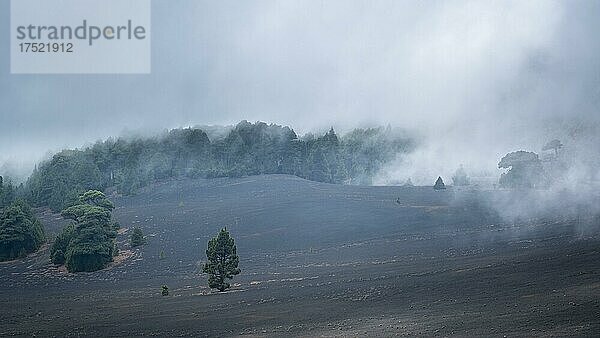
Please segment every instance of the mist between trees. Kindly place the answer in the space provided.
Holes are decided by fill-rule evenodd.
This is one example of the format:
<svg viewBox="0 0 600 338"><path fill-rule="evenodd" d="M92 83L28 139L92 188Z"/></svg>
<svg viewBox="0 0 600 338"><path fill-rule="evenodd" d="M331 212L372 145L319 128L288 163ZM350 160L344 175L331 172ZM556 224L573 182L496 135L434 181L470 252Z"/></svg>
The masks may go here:
<svg viewBox="0 0 600 338"><path fill-rule="evenodd" d="M162 135L151 137L109 139L84 149L63 150L38 166L21 189L21 194L35 206L48 206L54 210L61 210L77 201L79 194L90 189L104 190L113 186L121 194L134 194L141 188L157 180L179 177L203 178L226 177L237 177L262 174L289 174L320 182L350 184L371 184L371 180L383 165L395 159L398 154L410 152L415 146L415 141L402 132L389 128L356 129L340 137L331 129L323 135L307 134L300 138L291 128L262 122L251 123L243 121L224 134L216 129L210 130L211 138L204 130L197 128L174 129Z"/></svg>

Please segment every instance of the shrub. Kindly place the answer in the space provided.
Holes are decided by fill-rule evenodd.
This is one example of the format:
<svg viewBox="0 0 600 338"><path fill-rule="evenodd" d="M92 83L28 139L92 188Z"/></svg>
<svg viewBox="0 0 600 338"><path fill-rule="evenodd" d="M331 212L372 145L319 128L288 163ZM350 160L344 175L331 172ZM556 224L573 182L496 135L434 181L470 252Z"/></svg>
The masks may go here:
<svg viewBox="0 0 600 338"><path fill-rule="evenodd" d="M142 230L138 227L135 227L131 236L130 241L132 247L135 247L140 246L146 243Z"/></svg>

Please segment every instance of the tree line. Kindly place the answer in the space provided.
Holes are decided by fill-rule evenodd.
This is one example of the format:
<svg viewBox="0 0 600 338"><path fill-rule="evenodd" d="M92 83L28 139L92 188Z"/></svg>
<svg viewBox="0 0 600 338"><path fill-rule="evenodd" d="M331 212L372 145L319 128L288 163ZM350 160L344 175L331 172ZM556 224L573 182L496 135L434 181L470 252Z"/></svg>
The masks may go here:
<svg viewBox="0 0 600 338"><path fill-rule="evenodd" d="M48 206L56 212L76 203L80 194L90 189L103 191L113 186L121 194L134 194L141 188L158 180L176 177L207 178L222 177L237 177L261 174L289 174L320 182L350 184L370 184L372 178L383 165L394 159L397 154L410 151L414 146L413 140L388 128L356 129L340 138L333 129L320 136L308 134L300 138L291 128L262 122L252 123L243 120L222 137L209 139L208 134L199 128L174 129L156 137L146 137L109 139L83 149L64 150L37 166L23 188L23 193L33 206Z"/></svg>

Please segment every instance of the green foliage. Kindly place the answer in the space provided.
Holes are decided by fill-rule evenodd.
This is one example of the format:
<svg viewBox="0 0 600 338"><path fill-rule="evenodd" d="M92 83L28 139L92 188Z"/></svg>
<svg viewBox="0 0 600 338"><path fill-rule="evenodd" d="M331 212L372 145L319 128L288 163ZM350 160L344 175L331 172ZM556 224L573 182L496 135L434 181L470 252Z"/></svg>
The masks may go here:
<svg viewBox="0 0 600 338"><path fill-rule="evenodd" d="M14 202L17 196L17 190L10 180L8 179L5 180L1 175L0 177L0 209L9 205Z"/></svg>
<svg viewBox="0 0 600 338"><path fill-rule="evenodd" d="M62 233L58 236L51 250L51 258L54 264L65 264L69 272L90 271L95 271L103 268L112 261L116 251L114 240L116 236L116 227L112 220L111 212L114 206L102 192L91 190L79 196L79 204L69 207L62 211L63 217L72 220L72 224L64 228Z"/></svg>
<svg viewBox="0 0 600 338"><path fill-rule="evenodd" d="M9 260L25 256L27 254L35 251L45 242L45 236L43 226L35 216L29 205L21 200L17 200L4 209L0 214L0 261Z"/></svg>
<svg viewBox="0 0 600 338"><path fill-rule="evenodd" d="M134 247L140 246L146 243L142 230L138 227L135 227L131 236L130 239L131 246Z"/></svg>
<svg viewBox="0 0 600 338"><path fill-rule="evenodd" d="M65 150L53 156L51 160L42 164L34 170L27 183L27 198L35 205L42 205L47 206L56 211L61 210L71 205L77 204L77 199L80 194L90 189L104 188L102 180L102 174L93 158L87 155L86 152L77 150Z"/></svg>
<svg viewBox="0 0 600 338"><path fill-rule="evenodd" d="M65 255L67 251L67 248L73 236L75 229L75 224L69 224L63 228L62 232L57 236L51 248L51 260L53 264L59 265L63 265L66 259Z"/></svg>
<svg viewBox="0 0 600 338"><path fill-rule="evenodd" d="M357 129L341 138L332 129L322 136L316 137L309 135L300 139L291 128L261 122L253 123L242 121L223 135L210 140L203 130L191 128L175 129L157 137L130 139L109 139L82 150L65 150L53 156L51 160L43 163L33 172L26 185L26 196L32 204L59 210L81 203L78 199L79 195L91 189L101 190L114 186L118 192L125 194L135 194L143 187L155 181L175 177L236 177L261 174L289 174L317 181L333 183L370 184L372 178L382 166L395 158L397 154L410 151L414 143L405 136L395 133L389 128Z"/></svg>
<svg viewBox="0 0 600 338"><path fill-rule="evenodd" d="M111 211L114 209L114 205L102 192L95 190L90 190L81 195L79 199L80 203L85 203L99 207L109 211Z"/></svg>
<svg viewBox="0 0 600 338"><path fill-rule="evenodd" d="M98 228L89 228L78 231L70 242L68 250L66 254L66 260L65 264L69 272L94 271L102 269L113 260L113 254L114 246L109 236Z"/></svg>
<svg viewBox="0 0 600 338"><path fill-rule="evenodd" d="M230 235L226 228L223 228L215 238L211 239L208 243L208 247L206 251L207 261L203 266L203 272L209 274L208 283L210 288L216 288L221 292L230 287L228 280L232 279L234 276L240 273L240 269L238 268L239 258L236 253L236 248L234 240Z"/></svg>
<svg viewBox="0 0 600 338"><path fill-rule="evenodd" d="M161 288L161 292L162 296L168 296L169 294L169 289L167 285L162 285Z"/></svg>

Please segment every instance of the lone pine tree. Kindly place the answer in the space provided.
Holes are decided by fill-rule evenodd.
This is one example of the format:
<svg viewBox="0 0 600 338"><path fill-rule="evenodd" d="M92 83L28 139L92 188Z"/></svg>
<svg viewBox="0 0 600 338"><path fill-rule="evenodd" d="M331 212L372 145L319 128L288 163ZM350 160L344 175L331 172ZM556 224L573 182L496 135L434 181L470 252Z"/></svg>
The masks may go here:
<svg viewBox="0 0 600 338"><path fill-rule="evenodd" d="M203 266L203 272L209 274L208 283L210 288L215 288L222 292L231 286L228 282L234 276L240 273L240 269L238 268L239 258L236 252L236 248L234 240L230 235L226 228L223 228L215 238L211 239L208 243L208 247L206 251L207 261Z"/></svg>
<svg viewBox="0 0 600 338"><path fill-rule="evenodd" d="M445 185L441 177L438 177L433 188L436 190L441 190L446 189Z"/></svg>

